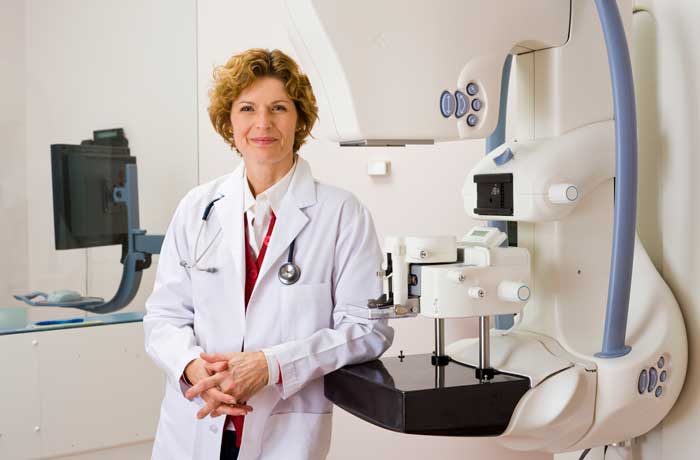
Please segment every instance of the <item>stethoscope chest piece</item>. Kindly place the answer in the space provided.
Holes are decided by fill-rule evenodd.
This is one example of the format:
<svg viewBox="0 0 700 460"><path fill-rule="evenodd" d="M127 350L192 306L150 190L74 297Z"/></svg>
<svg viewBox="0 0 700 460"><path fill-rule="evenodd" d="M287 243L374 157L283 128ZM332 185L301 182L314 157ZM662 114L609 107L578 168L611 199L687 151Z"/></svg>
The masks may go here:
<svg viewBox="0 0 700 460"><path fill-rule="evenodd" d="M286 285L291 285L295 283L299 280L301 273L300 269L295 263L287 262L281 266L279 270L278 275L280 282Z"/></svg>
<svg viewBox="0 0 700 460"><path fill-rule="evenodd" d="M278 277L281 283L285 285L291 285L295 283L299 280L301 273L300 267L293 262L295 244L296 240L293 240L291 244L290 244L287 262L283 264L280 268L278 272Z"/></svg>

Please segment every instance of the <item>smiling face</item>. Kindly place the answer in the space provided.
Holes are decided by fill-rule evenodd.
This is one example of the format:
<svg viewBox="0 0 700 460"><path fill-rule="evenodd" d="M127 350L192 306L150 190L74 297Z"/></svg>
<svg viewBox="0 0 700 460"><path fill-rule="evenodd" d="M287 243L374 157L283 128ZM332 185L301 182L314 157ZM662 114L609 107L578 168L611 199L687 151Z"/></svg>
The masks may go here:
<svg viewBox="0 0 700 460"><path fill-rule="evenodd" d="M293 149L298 116L295 105L288 95L282 81L272 77L261 77L250 86L241 92L237 99L232 103L230 119L236 148L240 151L246 164L256 163L261 165L276 166L293 161Z"/></svg>

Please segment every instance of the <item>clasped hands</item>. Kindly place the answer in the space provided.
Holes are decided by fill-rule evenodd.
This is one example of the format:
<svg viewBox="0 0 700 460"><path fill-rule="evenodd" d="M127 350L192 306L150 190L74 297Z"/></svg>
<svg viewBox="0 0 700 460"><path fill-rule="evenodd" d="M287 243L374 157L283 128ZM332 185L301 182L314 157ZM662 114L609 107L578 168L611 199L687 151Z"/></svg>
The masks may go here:
<svg viewBox="0 0 700 460"><path fill-rule="evenodd" d="M254 409L245 402L268 383L268 374L267 361L263 352L234 352L230 353L201 353L200 357L190 362L185 369L186 378L194 385L184 394L190 401L199 395L204 400L205 404L197 413L197 418L201 419L209 415L216 417L223 415L237 416L245 415Z"/></svg>

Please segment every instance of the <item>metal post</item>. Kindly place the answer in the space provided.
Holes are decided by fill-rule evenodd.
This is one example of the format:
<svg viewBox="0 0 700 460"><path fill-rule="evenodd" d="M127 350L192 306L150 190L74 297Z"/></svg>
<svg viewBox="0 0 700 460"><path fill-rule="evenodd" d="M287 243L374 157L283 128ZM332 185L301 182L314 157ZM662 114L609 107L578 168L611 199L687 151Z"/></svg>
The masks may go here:
<svg viewBox="0 0 700 460"><path fill-rule="evenodd" d="M445 356L445 351L444 328L444 319L436 318L435 321L435 348L436 356L440 357Z"/></svg>
<svg viewBox="0 0 700 460"><path fill-rule="evenodd" d="M484 316L479 318L479 344L480 348L479 359L479 365L480 369L487 369L491 367L490 364L490 317Z"/></svg>

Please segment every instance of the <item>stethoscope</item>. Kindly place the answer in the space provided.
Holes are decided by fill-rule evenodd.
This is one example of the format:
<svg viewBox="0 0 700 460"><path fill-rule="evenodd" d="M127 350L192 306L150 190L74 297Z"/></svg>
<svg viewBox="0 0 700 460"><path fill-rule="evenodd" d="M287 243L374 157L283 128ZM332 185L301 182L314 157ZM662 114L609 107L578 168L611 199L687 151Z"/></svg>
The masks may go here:
<svg viewBox="0 0 700 460"><path fill-rule="evenodd" d="M194 247L194 254L193 263L189 263L182 258L179 265L186 269L194 269L213 274L218 272L218 268L214 267L200 267L199 263L209 250L222 232L221 226L218 231L204 249L202 253L198 255L199 249L199 245L204 227L214 207L215 203L223 197L222 195L209 202L204 211L199 228ZM294 263L294 252L296 239L294 239L289 248L287 262L282 265L278 272L278 277L281 283L285 285L291 285L295 283L299 280L301 273L300 267Z"/></svg>

